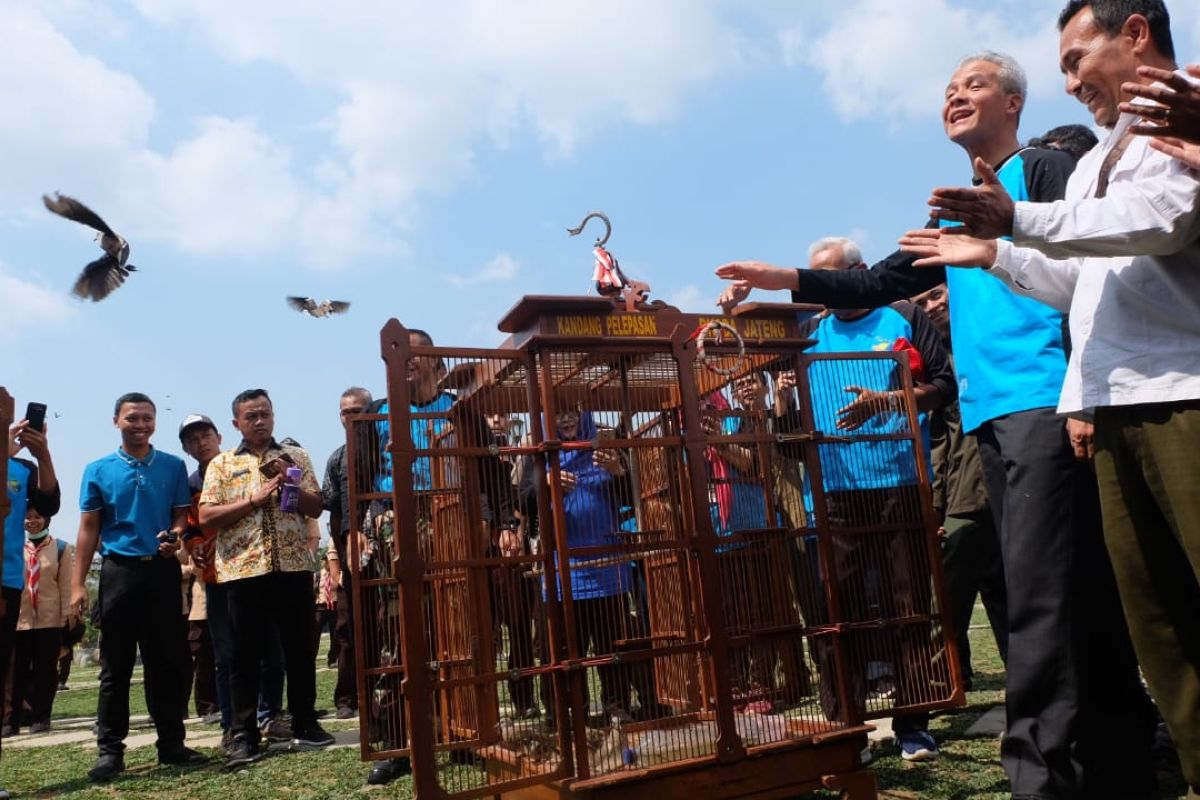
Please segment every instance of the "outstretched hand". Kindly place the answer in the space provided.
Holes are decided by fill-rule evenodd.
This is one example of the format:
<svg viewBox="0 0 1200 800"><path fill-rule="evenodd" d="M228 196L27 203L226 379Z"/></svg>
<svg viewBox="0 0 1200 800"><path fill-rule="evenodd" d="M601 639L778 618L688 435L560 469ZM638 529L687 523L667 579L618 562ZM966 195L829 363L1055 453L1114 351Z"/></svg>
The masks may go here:
<svg viewBox="0 0 1200 800"><path fill-rule="evenodd" d="M1179 74L1166 70L1143 66L1138 68L1138 75L1157 84L1146 84L1127 82L1122 85L1122 90L1134 96L1153 101L1149 103L1122 102L1120 111L1139 116L1142 121L1130 127L1134 133L1152 137L1151 147L1179 160L1193 168L1200 169L1200 85ZM1187 66L1187 74L1200 81L1200 63Z"/></svg>
<svg viewBox="0 0 1200 800"><path fill-rule="evenodd" d="M918 256L914 267L951 267L968 268L977 267L988 268L994 264L997 256L997 246L994 239L981 239L968 235L960 228L944 228L940 229L921 229L910 231L899 239L900 250Z"/></svg>
<svg viewBox="0 0 1200 800"><path fill-rule="evenodd" d="M975 172L982 181L979 186L968 188L943 187L934 189L928 205L935 207L931 215L934 219L961 223L967 233L979 239L993 239L1012 235L1015 205L993 169L981 157L974 160Z"/></svg>
<svg viewBox="0 0 1200 800"><path fill-rule="evenodd" d="M716 268L715 275L721 279L740 282L748 295L750 288L769 290L793 290L799 288L795 269L778 267L759 261L736 261L724 264Z"/></svg>

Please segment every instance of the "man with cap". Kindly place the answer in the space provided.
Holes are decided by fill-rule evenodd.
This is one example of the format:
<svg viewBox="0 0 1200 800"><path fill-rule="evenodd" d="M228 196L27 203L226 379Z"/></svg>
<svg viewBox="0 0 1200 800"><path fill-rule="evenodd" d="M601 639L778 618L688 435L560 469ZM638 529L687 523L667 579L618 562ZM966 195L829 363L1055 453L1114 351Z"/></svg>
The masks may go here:
<svg viewBox="0 0 1200 800"><path fill-rule="evenodd" d="M219 453L222 439L213 421L207 415L192 413L185 418L179 427L179 438L184 451L197 461L197 469L190 474L188 481L192 502L183 540L194 569L196 580L192 588L192 609L189 615L188 636L190 655L194 660L197 712L201 714L201 703L215 699L207 696L207 687L213 687L224 733L222 745L227 746L231 740L232 709L228 685L232 640L229 632L224 598L217 583L212 554L213 543L217 529L199 527L198 501L208 463Z"/></svg>

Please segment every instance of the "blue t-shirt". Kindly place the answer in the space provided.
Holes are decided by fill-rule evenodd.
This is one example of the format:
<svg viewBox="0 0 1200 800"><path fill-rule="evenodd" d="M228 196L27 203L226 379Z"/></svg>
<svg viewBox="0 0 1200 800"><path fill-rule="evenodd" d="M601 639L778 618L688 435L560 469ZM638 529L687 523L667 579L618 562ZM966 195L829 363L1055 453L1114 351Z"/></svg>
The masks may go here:
<svg viewBox="0 0 1200 800"><path fill-rule="evenodd" d="M814 361L809 369L815 428L826 435L857 436L907 432L907 416L898 412L877 413L855 431L845 432L837 429L838 411L854 400L856 395L845 390L848 385L875 391L897 390L901 387L894 361L885 359ZM885 440L819 445L819 453L825 492L885 488L917 484L918 480L913 448L909 441ZM885 306L873 310L857 320L844 321L831 314L820 321L811 335L817 340L807 353L891 352L900 337L911 342L915 339L910 322L894 308ZM921 411L918 416L928 466L929 442L929 415Z"/></svg>
<svg viewBox="0 0 1200 800"><path fill-rule="evenodd" d="M727 482L731 491L732 499L727 520L723 521L712 466L708 464L709 480L709 507L713 529L720 536L726 536L738 531L768 528L767 509L764 485L761 481L745 478L733 465L726 462ZM734 417L725 417L722 422L723 435L734 435L741 432L742 420ZM722 552L741 545L720 545L717 552Z"/></svg>
<svg viewBox="0 0 1200 800"><path fill-rule="evenodd" d="M1067 364L1063 339L1063 314L1038 301L1016 294L990 273L977 269L946 269L946 280L951 300L950 328L954 348L963 431L972 432L984 423L1017 411L1057 406ZM997 176L1014 201L1030 200L1023 154L1018 152L1003 164Z"/></svg>
<svg viewBox="0 0 1200 800"><path fill-rule="evenodd" d="M29 485L33 472L22 462L9 458L8 465L7 491L11 507L4 524L5 542L3 557L3 587L20 590L24 588L25 567L24 546L25 538L24 523L28 506Z"/></svg>
<svg viewBox="0 0 1200 800"><path fill-rule="evenodd" d="M387 448L389 440L389 421L385 419L376 423L382 455L383 471L377 476L375 490L379 492L391 492L393 487L392 468L392 454ZM415 419L410 419L410 434L415 450L427 450L431 448L433 436L441 432L447 423L445 419ZM412 470L413 476L413 490L418 491L432 489L431 461L427 455L414 459ZM456 399L448 393L441 393L432 401L425 405L410 404L410 414L448 412ZM389 410L388 402L384 402L379 407L377 413L386 415Z"/></svg>
<svg viewBox="0 0 1200 800"><path fill-rule="evenodd" d="M145 556L157 554L159 542L156 534L170 528L173 509L190 507L191 499L186 468L181 458L151 448L145 459L139 460L119 450L87 465L81 483L80 512L101 511L100 555Z"/></svg>

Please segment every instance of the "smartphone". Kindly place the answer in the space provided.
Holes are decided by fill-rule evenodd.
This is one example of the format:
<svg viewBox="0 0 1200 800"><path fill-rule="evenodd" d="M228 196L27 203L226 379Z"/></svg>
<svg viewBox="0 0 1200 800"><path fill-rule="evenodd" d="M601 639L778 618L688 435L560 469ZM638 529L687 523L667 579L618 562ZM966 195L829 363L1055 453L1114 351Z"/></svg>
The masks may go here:
<svg viewBox="0 0 1200 800"><path fill-rule="evenodd" d="M28 402L24 418L28 421L28 426L40 432L44 432L45 416L47 408L46 404L35 402Z"/></svg>
<svg viewBox="0 0 1200 800"><path fill-rule="evenodd" d="M263 476L269 479L275 477L279 471L279 463L283 462L285 468L296 465L293 458L285 452L270 461L264 462L260 467L260 471Z"/></svg>

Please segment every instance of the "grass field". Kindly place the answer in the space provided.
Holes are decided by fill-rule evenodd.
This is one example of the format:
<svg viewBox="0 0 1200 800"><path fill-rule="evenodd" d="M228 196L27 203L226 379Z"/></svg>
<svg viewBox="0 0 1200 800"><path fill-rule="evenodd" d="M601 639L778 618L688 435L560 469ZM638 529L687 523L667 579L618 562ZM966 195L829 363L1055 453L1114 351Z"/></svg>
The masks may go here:
<svg viewBox="0 0 1200 800"><path fill-rule="evenodd" d="M255 766L233 774L222 773L215 748L201 748L215 758L209 767L188 771L156 767L154 747L143 747L127 752L127 772L111 785L89 785L85 775L95 758L94 744L65 744L17 749L6 742L0 768L0 784L22 798L78 798L84 800L119 798L154 800L322 800L352 796L411 799L411 782L405 777L386 787L365 787L363 782L368 766L360 762L356 746L312 753L274 752ZM1002 800L1008 797L1007 781L999 763L999 740L995 735L967 736L966 731L981 714L1003 702L1003 671L988 631L982 626L971 630L976 670L975 685L965 708L935 716L930 729L941 745L941 758L936 762L914 766L902 762L894 745L878 745L873 751L881 798L935 800ZM72 690L57 696L54 712L57 732L68 725L67 719L94 716L96 700L96 669L77 669L71 675ZM1164 758L1160 775L1162 798L1178 798L1186 789L1173 762ZM318 705L330 708L335 672L323 670L318 673ZM132 714L145 714L145 703L139 686L131 694ZM213 726L191 725L188 737L210 736L218 730ZM325 721L331 731L355 728L357 723ZM986 625L981 611L976 623ZM833 794L818 794L824 800Z"/></svg>

